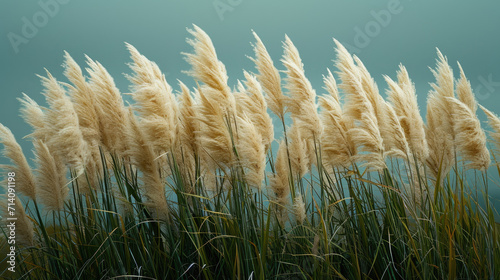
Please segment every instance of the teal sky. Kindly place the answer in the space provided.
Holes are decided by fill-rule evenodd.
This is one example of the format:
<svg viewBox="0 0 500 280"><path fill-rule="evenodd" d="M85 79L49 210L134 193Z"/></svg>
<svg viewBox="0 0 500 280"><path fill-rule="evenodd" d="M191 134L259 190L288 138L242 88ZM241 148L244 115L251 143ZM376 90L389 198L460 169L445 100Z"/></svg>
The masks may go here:
<svg viewBox="0 0 500 280"><path fill-rule="evenodd" d="M62 74L63 50L67 51L84 67L84 53L101 62L111 74L122 92L128 92L128 83L122 74L131 72L126 65L130 60L123 42L130 42L143 54L157 63L167 76L168 82L177 89L176 78L194 86L191 79L180 71L189 69L189 65L184 61L181 52L189 52L192 48L184 41L188 35L186 28L196 23L211 36L221 61L226 64L231 88L241 77L243 69L254 71L254 65L245 55L253 55L250 43L253 39L251 29L255 30L264 42L279 69L284 69L279 63L282 53L282 42L286 33L299 49L308 76L319 95L324 94L321 79L327 67L333 68L334 51L332 37L350 46L350 50L356 52L378 83L381 93L385 96L384 73L394 78L399 62L405 65L416 85L421 109L425 112L425 99L433 78L429 68L434 66L437 46L449 59L450 63L457 73L456 61L460 61L476 92L479 102L500 114L500 1L414 1L406 0L372 1L322 0L312 1L278 0L274 1L254 0L180 1L78 0L2 1L0 12L0 121L12 130L25 149L31 149L31 144L21 138L30 132L19 116L19 103L16 99L24 92L40 103L44 103L39 80L34 74L44 74L44 67L62 81L66 81Z"/></svg>

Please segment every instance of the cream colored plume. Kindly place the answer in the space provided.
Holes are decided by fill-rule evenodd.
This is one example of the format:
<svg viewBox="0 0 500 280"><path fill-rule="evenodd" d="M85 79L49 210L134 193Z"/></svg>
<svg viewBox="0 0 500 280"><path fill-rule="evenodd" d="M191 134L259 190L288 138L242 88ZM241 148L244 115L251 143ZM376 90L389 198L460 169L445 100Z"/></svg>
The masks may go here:
<svg viewBox="0 0 500 280"><path fill-rule="evenodd" d="M356 94L361 90L363 90L365 97L370 103L378 123L381 120L384 114L383 108L380 104L382 99L378 92L378 88L374 81L361 61L356 56L352 57L345 47L341 43L334 39L336 45L337 59L335 64L339 71L338 73L341 81L339 88L343 90L347 95L347 102L345 108L345 113L350 117L355 120L361 119L361 114L363 113L363 109L351 103L357 103L350 97Z"/></svg>
<svg viewBox="0 0 500 280"><path fill-rule="evenodd" d="M425 161L429 154L426 137L425 136L425 127L419 109L414 85L410 79L406 69L403 65L399 65L400 69L397 74L398 79L398 83L394 82L390 77L384 76L388 84L389 88L387 91L388 97L403 129L408 144L412 153L420 161Z"/></svg>
<svg viewBox="0 0 500 280"><path fill-rule="evenodd" d="M43 85L45 89L44 94L48 103L50 108L45 115L45 126L53 132L49 138L45 140L45 144L50 148L51 152L58 156L65 164L76 170L78 175L82 173L89 156L88 144L83 139L82 131L80 129L79 120L73 104L58 81L47 71L47 77L40 76Z"/></svg>
<svg viewBox="0 0 500 280"><path fill-rule="evenodd" d="M297 194L295 197L293 204L293 208L295 217L297 224L302 224L304 221L306 217L306 213L305 204L304 202L301 194Z"/></svg>
<svg viewBox="0 0 500 280"><path fill-rule="evenodd" d="M127 149L125 133L127 125L127 113L120 93L115 84L113 79L104 67L99 62L93 61L90 57L86 56L87 62L89 68L86 69L90 76L90 86L96 97L97 113L100 120L100 132L102 145L109 151L119 155L123 155Z"/></svg>
<svg viewBox="0 0 500 280"><path fill-rule="evenodd" d="M464 72L460 64L458 62L458 64L460 71L460 77L458 81L456 83L456 88L457 98L469 108L471 112L475 115L477 110L478 105L475 99L470 82L469 81L466 77Z"/></svg>
<svg viewBox="0 0 500 280"><path fill-rule="evenodd" d="M336 108L340 113L341 111L341 107L340 100L337 83L334 77L329 68L327 68L327 72L328 72L327 76L323 76L324 88L331 96L335 101L335 103L338 108Z"/></svg>
<svg viewBox="0 0 500 280"><path fill-rule="evenodd" d="M347 116L353 120L359 120L361 117L362 109L355 106L349 106L349 103L352 103L350 96L355 96L357 93L360 81L359 80L360 73L358 67L356 66L352 57L344 46L340 42L335 39L333 39L336 45L336 49L337 57L335 65L339 71L337 72L341 81L337 88L341 89L345 93L348 98L344 107L344 112Z"/></svg>
<svg viewBox="0 0 500 280"><path fill-rule="evenodd" d="M267 95L267 100L268 106L280 119L284 120L285 108L285 97L282 92L281 87L281 80L279 72L274 65L272 60L267 50L261 40L254 31L252 32L256 40L254 47L255 58L251 58L255 65L259 73L257 77Z"/></svg>
<svg viewBox="0 0 500 280"><path fill-rule="evenodd" d="M443 116L444 108L442 108L442 99L438 97L436 93L431 93L427 101L427 114L426 137L429 149L429 155L426 161L432 176L437 179L439 174L442 179L451 169L454 162L454 141L453 137L449 132L449 130L444 128L450 124L446 119L446 116Z"/></svg>
<svg viewBox="0 0 500 280"><path fill-rule="evenodd" d="M32 128L33 132L26 137L29 137L44 140L48 139L48 134L50 135L51 131L45 127L45 111L48 109L41 106L27 95L23 93L23 98L17 98L21 103L21 110L20 108L21 115L25 122L29 124Z"/></svg>
<svg viewBox="0 0 500 280"><path fill-rule="evenodd" d="M408 143L406 138L405 133L401 124L392 105L384 101L386 108L386 117L387 125L383 127L387 131L381 131L381 133L387 135L384 141L389 141L385 144L390 149L385 151L387 155L394 156L392 157L408 158L410 151Z"/></svg>
<svg viewBox="0 0 500 280"><path fill-rule="evenodd" d="M307 143L310 139L305 139L302 134L303 130L299 128L299 124L295 124L289 129L288 136L290 141L288 146L289 150L289 158L291 166L291 170L294 177L302 178L310 169L310 164Z"/></svg>
<svg viewBox="0 0 500 280"><path fill-rule="evenodd" d="M269 176L269 185L274 194L276 200L277 206L277 210L278 218L282 226L285 223L288 217L286 209L290 202L289 167L287 152L287 148L286 144L283 139L280 143L274 165L275 173Z"/></svg>
<svg viewBox="0 0 500 280"><path fill-rule="evenodd" d="M68 182L66 178L66 169L61 159L57 153L52 152L48 146L43 142L37 139L34 143L36 153L37 173L36 180L37 178L37 194L40 200L45 206L47 210L54 211L58 211L63 210L65 201L68 197L69 191Z"/></svg>
<svg viewBox="0 0 500 280"><path fill-rule="evenodd" d="M376 113L373 104L370 100L369 95L373 98L374 92L366 93L363 84L364 79L366 84L369 77L366 77L367 73L363 73L354 63L353 59L344 47L337 41L335 41L337 45L337 66L340 71L339 74L342 81L340 87L347 95L347 101L343 109L347 119L353 123L349 127L349 133L352 140L356 145L358 153L355 157L356 160L364 162L363 166L366 166L370 170L380 170L386 167L383 156L384 152L384 142L382 138ZM379 112L381 111L379 103L375 103L379 108ZM380 101L378 97L374 100Z"/></svg>
<svg viewBox="0 0 500 280"><path fill-rule="evenodd" d="M274 133L272 120L267 111L267 104L262 92L261 86L255 77L244 70L244 75L246 79L245 84L246 88L239 82L240 97L243 97L238 102L237 107L241 107L243 109L238 111L238 114L242 113L247 114L261 136L261 140L265 147L266 152L269 149L271 144L274 139Z"/></svg>
<svg viewBox="0 0 500 280"><path fill-rule="evenodd" d="M214 89L207 87L199 89L200 102L196 107L197 114L196 119L200 124L199 128L196 132L196 138L200 146L200 155L205 158L207 164L211 166L210 169L215 168L219 165L226 166L231 166L234 162L233 143L229 127L231 127L227 117L225 115L223 109L220 105L217 93L213 93ZM233 130L233 137L235 134L235 130Z"/></svg>
<svg viewBox="0 0 500 280"><path fill-rule="evenodd" d="M262 142L260 134L257 128L249 117L245 116L246 117L239 117L238 122L238 128L239 140L237 144L237 150L241 165L245 168L245 178L249 185L260 189L265 176L266 158L266 152L264 144Z"/></svg>
<svg viewBox="0 0 500 280"><path fill-rule="evenodd" d="M454 139L455 135L453 128L453 106L448 102L447 97L455 97L454 90L454 80L453 71L449 65L446 57L437 49L438 57L436 68L431 70L437 82L431 84L433 89L433 93L436 97L435 101L437 106L442 110L441 114L441 118L443 118L442 125L439 129L445 129Z"/></svg>
<svg viewBox="0 0 500 280"><path fill-rule="evenodd" d="M2 154L5 158L9 158L12 164L10 165L0 165L4 173L13 172L15 173L15 186L16 191L36 201L36 189L35 178L20 145L19 145L11 131L6 127L0 123L0 143L4 145Z"/></svg>
<svg viewBox="0 0 500 280"><path fill-rule="evenodd" d="M3 218L2 225L3 230L7 231L6 225L10 223L6 218L16 218L15 223L15 237L16 245L19 244L25 246L30 246L34 245L34 234L33 223L27 215L24 208L22 203L19 198L16 198L13 206L8 204L9 198L5 193L0 196L0 211ZM11 212L8 211L8 206L15 208L14 215L10 215Z"/></svg>
<svg viewBox="0 0 500 280"><path fill-rule="evenodd" d="M171 87L167 82L164 76L157 65L142 55L132 45L128 44L127 45L134 63L129 64L130 68L134 71L134 75L127 75L127 78L134 84L131 86L132 92L132 96L135 102L134 110L139 113L141 125L149 140L153 146L157 156L167 153L172 149L176 141L178 117L178 105Z"/></svg>
<svg viewBox="0 0 500 280"><path fill-rule="evenodd" d="M147 59L144 55L140 54L136 48L130 44L126 43L126 46L131 56L133 63L128 64L128 65L134 73L134 75L126 75L127 79L132 82L133 86L139 86L143 85L152 84L156 81L166 80L164 76L159 68L156 63Z"/></svg>
<svg viewBox="0 0 500 280"><path fill-rule="evenodd" d="M455 143L459 152L462 156L462 159L468 162L466 167L481 170L487 170L491 161L489 152L486 146L486 136L480 125L480 122L476 115L471 110L468 105L454 98L448 97L449 102L454 106L454 131L456 132Z"/></svg>
<svg viewBox="0 0 500 280"><path fill-rule="evenodd" d="M195 177L196 160L198 153L198 147L196 139L196 132L199 128L196 118L195 104L190 92L186 85L179 80L180 89L181 87L180 98L181 102L179 108L179 123L176 137L177 141L175 158L184 177L184 182L187 186L190 183L194 183ZM192 191L190 189L186 191Z"/></svg>
<svg viewBox="0 0 500 280"><path fill-rule="evenodd" d="M484 107L480 105L479 105L486 115L488 119L488 123L493 130L493 131L488 132L491 137L494 143L497 150L498 151L500 151L500 118L495 114Z"/></svg>
<svg viewBox="0 0 500 280"><path fill-rule="evenodd" d="M170 87L165 87L165 84L159 81L149 85L145 85L137 87L135 92L131 94L136 102L134 108L140 115L140 124L147 137L149 142L153 145L155 152L157 156L169 152L174 146L176 140L178 117L178 108L177 103Z"/></svg>
<svg viewBox="0 0 500 280"><path fill-rule="evenodd" d="M86 172L85 176L81 176L78 180L79 192L88 193L89 189L97 187L99 175L103 174L103 166L100 151L101 136L100 131L101 125L97 108L97 100L94 92L84 76L80 67L69 54L65 51L65 62L63 66L65 67L65 75L73 85L68 85L69 89L69 93L73 102L75 111L78 117L80 129L82 133L83 138L88 145L89 153L89 158L85 167Z"/></svg>
<svg viewBox="0 0 500 280"><path fill-rule="evenodd" d="M356 147L349 134L349 129L344 121L340 105L334 97L330 96L322 96L319 100L320 106L322 109L321 114L322 125L324 128L321 138L322 160L325 167L338 167L340 166L347 167L352 163L351 158L356 152Z"/></svg>
<svg viewBox="0 0 500 280"><path fill-rule="evenodd" d="M84 138L90 145L97 145L100 141L100 136L99 129L100 125L96 105L96 97L89 84L83 75L81 68L67 52L65 52L65 61L64 65L65 69L65 75L73 85L69 85L69 92L73 102L75 111L77 114L81 131Z"/></svg>
<svg viewBox="0 0 500 280"><path fill-rule="evenodd" d="M156 159L152 145L148 141L136 118L130 109L128 112L128 127L126 135L130 146L128 153L132 163L142 172L142 191L147 200L146 204L148 208L152 213L154 218L162 220L170 221L169 209L167 203L165 193L165 183L161 177L160 171Z"/></svg>
<svg viewBox="0 0 500 280"><path fill-rule="evenodd" d="M285 82L285 88L289 91L290 97L288 101L288 110L292 115L292 119L300 121L303 125L304 131L302 136L312 139L319 139L321 132L321 126L317 110L316 99L316 92L312 87L310 81L306 78L302 62L297 49L287 35L284 44L284 53L282 61L287 70L285 72L287 76Z"/></svg>
<svg viewBox="0 0 500 280"><path fill-rule="evenodd" d="M451 169L455 160L454 156L455 152L455 139L453 111L454 107L448 98L454 98L454 81L453 72L446 59L438 49L438 58L436 68L431 70L436 79L436 83L431 84L433 89L429 94L427 101L427 117L426 136L429 149L429 155L427 163L435 179L441 172L441 177L445 176Z"/></svg>
<svg viewBox="0 0 500 280"><path fill-rule="evenodd" d="M360 116L359 125L349 130L350 137L356 145L359 152L354 158L359 161L365 162L361 165L366 167L370 170L379 171L386 167L383 156L384 153L383 140L381 136L376 116L371 105L363 91L360 89L356 97L357 101L351 104L357 104L363 111Z"/></svg>
<svg viewBox="0 0 500 280"><path fill-rule="evenodd" d="M214 90L214 94L220 95L218 101L226 111L227 110L233 115L235 108L235 101L230 88L227 84L228 76L224 64L218 60L215 49L210 38L202 29L195 25L193 25L193 29L188 29L188 32L196 38L192 39L188 39L187 41L194 49L194 53L182 53L185 57L186 61L191 65L192 69L186 72L197 80L202 82Z"/></svg>

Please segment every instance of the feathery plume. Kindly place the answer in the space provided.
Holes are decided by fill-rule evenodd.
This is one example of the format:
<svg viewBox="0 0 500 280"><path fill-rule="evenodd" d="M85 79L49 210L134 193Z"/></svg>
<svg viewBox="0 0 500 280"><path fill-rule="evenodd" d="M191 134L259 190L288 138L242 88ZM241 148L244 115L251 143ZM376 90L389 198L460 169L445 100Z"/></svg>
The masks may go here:
<svg viewBox="0 0 500 280"><path fill-rule="evenodd" d="M398 118L413 155L420 161L425 161L429 153L426 140L424 123L420 114L414 85L410 79L406 69L403 65L399 65L400 69L397 74L398 79L398 83L395 82L387 76L384 77L389 87L387 91L388 98Z"/></svg>
<svg viewBox="0 0 500 280"><path fill-rule="evenodd" d="M437 49L438 56L436 68L431 70L437 82L431 84L432 88L427 101L427 121L426 134L429 150L429 156L426 162L430 168L432 173L436 179L440 172L443 177L450 171L454 161L455 138L453 113L453 106L447 97L454 98L454 82L453 71L449 65L446 57Z"/></svg>
<svg viewBox="0 0 500 280"><path fill-rule="evenodd" d="M196 158L199 148L196 139L196 131L198 130L198 126L196 118L195 104L193 99L187 86L180 81L178 81L181 89L180 95L179 120L177 139L176 152L176 161L183 163L178 165L182 169L181 171L184 176L185 183L194 182Z"/></svg>
<svg viewBox="0 0 500 280"><path fill-rule="evenodd" d="M470 106L454 98L448 97L449 102L454 106L454 129L456 133L455 141L458 150L462 155L463 160L468 161L467 167L480 170L487 170L491 162L490 155L486 145L486 136L480 125L480 121L479 120L469 107Z"/></svg>
<svg viewBox="0 0 500 280"><path fill-rule="evenodd" d="M90 145L98 145L100 140L99 127L99 120L96 108L96 98L90 86L83 75L81 68L67 52L65 52L65 60L64 64L65 70L64 74L73 85L68 85L69 89L69 93L73 101L75 111L78 117L80 129L81 129L83 137Z"/></svg>
<svg viewBox="0 0 500 280"><path fill-rule="evenodd" d="M0 123L0 143L4 145L4 148L2 154L5 158L9 158L12 164L10 165L0 165L4 172L15 172L16 186L17 191L25 195L33 200L36 200L36 189L35 178L20 145L19 145L11 131L6 127Z"/></svg>
<svg viewBox="0 0 500 280"><path fill-rule="evenodd" d="M270 176L269 181L269 185L275 196L277 204L278 204L277 209L278 218L282 226L286 221L288 216L287 213L286 208L289 203L290 188L289 183L289 169L287 153L287 148L284 140L282 140L279 145L275 163L275 173Z"/></svg>
<svg viewBox="0 0 500 280"><path fill-rule="evenodd" d="M384 142L380 132L379 124L376 113L374 108L374 104L380 106L376 102L372 103L368 96L379 96L373 92L376 89L370 89L371 93L367 94L363 86L363 79L367 83L368 77L364 70L355 65L351 56L343 46L339 42L335 40L337 47L337 60L336 65L340 71L339 74L342 82L339 87L347 93L347 101L344 107L344 111L347 119L351 121L349 132L351 138L360 152L353 159L366 162L362 165L372 170L380 170L386 167L383 156L384 152ZM377 102L381 101L377 98ZM379 113L381 111L379 106ZM365 87L369 88L366 84Z"/></svg>
<svg viewBox="0 0 500 280"><path fill-rule="evenodd" d="M129 51L134 62L128 65L134 71L134 75L127 75L127 77L133 84L131 87L133 100L136 102L134 109L139 113L141 125L145 132L157 155L161 155L170 151L174 146L177 132L178 108L177 102L172 92L172 88L167 82L164 76L157 65L142 55L132 45L126 44Z"/></svg>
<svg viewBox="0 0 500 280"><path fill-rule="evenodd" d="M146 136L140 127L138 122L131 109L128 109L128 126L127 135L130 148L128 151L131 161L142 173L143 186L142 190L147 200L146 206L151 210L154 218L162 220L170 221L169 209L167 203L165 193L165 184L161 178L161 176L151 143L149 143Z"/></svg>
<svg viewBox="0 0 500 280"><path fill-rule="evenodd" d="M437 50L438 56L436 68L431 70L437 82L431 84L433 89L432 93L437 97L435 101L437 103L436 106L440 107L441 112L441 118L444 118L440 129L445 129L454 139L455 135L453 129L453 108L446 98L449 97L455 97L454 90L454 80L453 71L449 65L447 59L439 50Z"/></svg>
<svg viewBox="0 0 500 280"><path fill-rule="evenodd" d="M359 79L361 82L361 86L365 93L367 98L371 104L380 130L382 131L381 136L383 140L383 145L385 150L390 150L394 148L392 145L394 144L393 135L385 133L383 132L392 130L389 123L388 116L387 107L383 98L379 93L378 87L374 80L371 76L367 69L360 59L355 55L352 56L359 70L357 73L360 75Z"/></svg>
<svg viewBox="0 0 500 280"><path fill-rule="evenodd" d="M336 105L337 103L340 110L340 99L336 80L335 79L329 68L327 68L327 72L328 72L327 76L323 76L323 81L325 85L324 89L334 98Z"/></svg>
<svg viewBox="0 0 500 280"><path fill-rule="evenodd" d="M294 213L297 224L302 224L304 221L306 217L306 213L305 204L303 201L302 195L301 194L297 194L295 197L294 201L293 206Z"/></svg>
<svg viewBox="0 0 500 280"><path fill-rule="evenodd" d="M153 84L155 81L164 80L165 78L158 66L154 62L147 59L144 55L140 54L138 50L135 47L128 43L125 43L133 61L133 63L129 63L128 65L134 73L134 75L126 75L127 79L133 84L133 87L142 85Z"/></svg>
<svg viewBox="0 0 500 280"><path fill-rule="evenodd" d="M90 86L96 97L97 113L100 120L100 127L101 143L108 151L123 155L127 148L126 138L127 122L127 113L120 93L115 84L113 79L104 67L99 62L93 61L90 57L86 56L87 62L89 68L86 69L90 76Z"/></svg>
<svg viewBox="0 0 500 280"><path fill-rule="evenodd" d="M265 147L266 152L269 148L274 138L274 133L272 120L267 111L267 104L262 92L260 84L254 76L245 71L243 72L246 79L245 83L246 89L240 82L238 87L241 93L239 94L240 98L237 105L242 107L243 114L248 114L253 123L261 136L261 140Z"/></svg>
<svg viewBox="0 0 500 280"><path fill-rule="evenodd" d="M45 114L44 110L48 110L41 106L27 95L23 93L23 98L17 98L21 102L21 106L20 112L22 117L24 121L30 125L34 131L26 137L30 137L38 139L47 140L47 133L51 133L45 127Z"/></svg>
<svg viewBox="0 0 500 280"><path fill-rule="evenodd" d="M280 119L284 120L285 106L285 97L282 92L281 87L281 80L279 72L274 65L272 60L267 50L261 40L253 30L252 32L256 40L254 47L255 58L250 58L255 64L255 66L259 73L257 77L267 95L267 102L269 107Z"/></svg>
<svg viewBox="0 0 500 280"><path fill-rule="evenodd" d="M226 119L224 115L223 108L219 107L217 96L211 93L216 90L208 87L199 89L200 104L196 106L197 113L196 118L200 125L199 129L195 132L197 140L202 150L200 151L201 155L205 157L208 164L214 168L218 165L229 166L234 162L233 143Z"/></svg>
<svg viewBox="0 0 500 280"><path fill-rule="evenodd" d="M78 117L79 126L82 133L83 138L86 142L89 150L89 158L85 167L86 175L78 178L79 191L86 194L91 188L95 188L98 184L98 175L103 173L103 166L99 146L101 142L100 129L101 125L97 108L97 99L89 84L83 74L81 68L69 54L65 51L65 60L64 64L65 70L64 74L73 85L68 85L69 89L69 93L73 102L74 109Z"/></svg>
<svg viewBox="0 0 500 280"><path fill-rule="evenodd" d="M454 142L452 135L444 127L448 125L446 120L443 115L443 111L441 99L437 95L436 93L431 92L431 93L427 101L427 115L426 135L429 151L429 155L426 162L431 172L431 175L437 179L439 174L442 179L450 171L454 160Z"/></svg>
<svg viewBox="0 0 500 280"><path fill-rule="evenodd" d="M69 192L66 177L66 170L64 165L58 154L52 152L48 146L41 139L34 142L36 154L35 160L37 164L37 177L36 175L37 183L37 192L38 196L47 209L51 211L61 211L64 207L64 203L68 196Z"/></svg>
<svg viewBox="0 0 500 280"><path fill-rule="evenodd" d="M391 104L384 101L386 108L387 115L386 117L387 121L387 125L383 127L387 131L381 131L382 135L383 134L389 135L384 140L389 142L385 145L390 149L385 151L387 154L394 157L407 158L409 154L409 146L403 129L394 109Z"/></svg>
<svg viewBox="0 0 500 280"><path fill-rule="evenodd" d="M307 141L302 135L303 130L299 128L300 124L296 124L291 127L289 131L288 136L291 141L289 144L289 159L290 161L292 174L302 178L309 170L310 165L307 147Z"/></svg>
<svg viewBox="0 0 500 280"><path fill-rule="evenodd" d="M494 131L490 131L489 135L491 136L497 150L498 151L500 151L500 118L495 114L484 107L480 105L479 104L480 107L484 112L487 116L488 120L488 123L493 130Z"/></svg>
<svg viewBox="0 0 500 280"><path fill-rule="evenodd" d="M477 110L477 106L478 106L473 93L471 85L469 81L466 77L464 72L459 62L458 64L460 71L460 77L456 84L456 87L457 97L462 103L466 104L473 114L475 115Z"/></svg>
<svg viewBox="0 0 500 280"><path fill-rule="evenodd" d="M296 125L297 129L301 130L300 134L304 141L306 152L308 158L307 163L307 169L310 170L313 164L317 164L317 155L316 151L319 146L319 142L322 131L321 123L318 112L316 101L316 92L312 87L309 80L306 78L302 62L298 51L288 36L286 36L284 44L284 54L281 61L287 69L285 72L287 76L285 80L285 88L289 91L290 97L287 101L288 111L291 112L293 121Z"/></svg>
<svg viewBox="0 0 500 280"><path fill-rule="evenodd" d="M341 166L348 167L351 163L351 157L355 154L356 146L350 137L349 130L344 121L340 105L334 97L330 96L322 96L319 100L322 109L321 114L322 125L324 130L321 136L321 144L323 164L326 166L335 166L333 167Z"/></svg>
<svg viewBox="0 0 500 280"><path fill-rule="evenodd" d="M196 113L195 108L196 104L191 95L189 90L185 84L180 81L179 80L179 84L181 88L181 101L180 112L179 117L182 128L180 130L179 142L189 145L192 154L198 153L198 148L195 134L198 127L196 121Z"/></svg>
<svg viewBox="0 0 500 280"><path fill-rule="evenodd" d="M45 115L45 126L52 131L52 135L44 142L50 148L51 152L55 153L63 162L76 170L78 175L83 174L83 169L88 159L89 153L87 144L84 140L80 129L78 117L75 111L73 104L70 99L66 94L65 91L55 78L47 71L47 77L39 76L45 89L44 94L48 103L50 108Z"/></svg>
<svg viewBox="0 0 500 280"><path fill-rule="evenodd" d="M266 159L266 155L265 146L263 145L259 131L248 116L238 118L238 126L239 140L237 144L237 149L241 164L247 171L245 174L246 179L250 186L256 186L259 190L265 175Z"/></svg>
<svg viewBox="0 0 500 280"><path fill-rule="evenodd" d="M194 49L194 53L182 53L185 57L186 61L191 65L192 69L186 73L204 83L210 88L214 89L213 93L221 96L218 101L222 106L232 114L235 109L235 101L230 88L227 84L228 76L224 64L218 60L215 49L210 38L202 29L195 25L193 25L193 29L187 29L189 33L195 37L194 39L188 39L187 41Z"/></svg>
<svg viewBox="0 0 500 280"><path fill-rule="evenodd" d="M337 58L335 62L335 65L339 71L337 72L341 81L341 82L338 86L348 97L356 95L359 82L359 76L360 76L358 67L356 66L352 57L344 46L340 42L335 39L333 39L336 45ZM346 103L344 107L344 114L353 120L359 120L361 117L362 109L355 106L348 106L353 102L352 98L348 98Z"/></svg>
<svg viewBox="0 0 500 280"><path fill-rule="evenodd" d="M288 110L292 113L292 117L294 120L298 120L304 124L303 128L305 128L304 137L318 138L321 134L321 127L316 104L316 92L312 87L309 80L305 76L303 65L297 49L287 35L284 44L284 53L282 62L287 69L285 72L287 76L285 87L290 92L290 98L288 104Z"/></svg>
<svg viewBox="0 0 500 280"><path fill-rule="evenodd" d="M178 112L177 103L170 87L165 87L166 83L165 84L158 81L152 84L137 87L132 96L136 102L134 108L140 115L140 122L142 127L155 151L156 155L160 155L168 152L173 148L175 141L178 118Z"/></svg>

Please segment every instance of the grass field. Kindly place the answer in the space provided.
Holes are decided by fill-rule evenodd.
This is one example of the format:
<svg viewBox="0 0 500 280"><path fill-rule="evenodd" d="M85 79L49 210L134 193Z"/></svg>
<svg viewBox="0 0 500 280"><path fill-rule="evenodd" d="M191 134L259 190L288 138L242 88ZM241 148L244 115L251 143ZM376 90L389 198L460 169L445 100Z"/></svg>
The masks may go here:
<svg viewBox="0 0 500 280"><path fill-rule="evenodd" d="M3 154L12 164L2 166L5 176L4 186L15 183L15 202L7 189L3 199L3 238L0 242L2 278L11 279L498 279L500 275L500 228L489 188L498 188L499 165L495 157L500 146L500 118L481 106L489 121L489 139L476 115L478 107L470 85L462 69L456 79L446 58L440 52L433 72L436 79L428 98L425 122L421 116L413 84L404 66L400 66L396 80L387 77L387 99L383 98L364 64L336 41L337 58L335 65L338 71L324 76L326 94L318 97L305 75L299 52L287 36L283 46L284 81L257 34L254 45L256 73L245 72L246 79L233 88L227 85L227 73L206 33L195 25L188 40L194 51L184 54L198 87L190 89L179 81L179 92L174 92L157 65L127 44L132 59L130 79L133 104L125 104L111 76L101 64L87 57L86 76L69 54L65 54L65 74L69 83L57 81L49 72L42 80L47 107L41 106L26 95L21 99L21 115L33 128L34 161L30 163L9 129L0 124L0 142L4 145ZM15 261L9 264L10 240L9 217L16 217ZM281 122L283 134L276 137L272 118ZM11 215L8 206L15 207Z"/></svg>

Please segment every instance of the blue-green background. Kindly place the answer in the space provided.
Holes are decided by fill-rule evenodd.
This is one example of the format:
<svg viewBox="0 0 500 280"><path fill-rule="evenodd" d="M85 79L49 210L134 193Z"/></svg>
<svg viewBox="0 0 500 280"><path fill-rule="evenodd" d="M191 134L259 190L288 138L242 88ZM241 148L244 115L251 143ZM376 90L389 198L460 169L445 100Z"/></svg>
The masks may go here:
<svg viewBox="0 0 500 280"><path fill-rule="evenodd" d="M194 86L191 79L180 71L190 69L180 53L192 50L185 40L188 35L186 28L196 23L211 36L221 61L225 63L229 76L230 87L243 76L242 69L253 70L253 64L245 55L253 56L251 29L255 30L264 42L280 70L284 67L278 63L282 53L282 41L287 33L300 51L308 77L319 94L323 94L321 79L327 67L333 68L334 51L332 37L355 47L356 28L363 30L375 20L374 15L395 1L346 1L245 0L219 1L185 0L181 1L71 0L59 5L59 11L46 22L28 42L19 46L19 52L15 53L8 36L10 32L22 36L23 16L32 22L34 16L44 10L38 1L0 1L0 121L14 132L24 149L31 149L30 143L22 137L29 133L29 128L18 115L19 103L16 99L24 92L43 105L40 81L34 74L44 74L44 67L62 81L66 81L62 74L63 50L68 51L83 67L85 54L101 62L113 76L122 92L128 92L128 83L122 74L131 72L126 65L130 60L123 42L129 42L150 59L156 62L167 75L167 80L177 89L176 78ZM381 75L386 74L394 78L399 63L403 63L408 69L417 89L421 110L425 115L425 102L433 77L428 67L435 67L436 46L449 58L450 63L457 73L456 61L460 61L478 94L479 103L500 114L500 1L421 1L399 0L400 13L392 14L389 24L381 28L358 54L376 80L384 96L386 86ZM215 7L228 4L231 8L219 15ZM489 87L483 83L489 80L494 81ZM493 186L498 197L500 187ZM55 1L41 0L44 3ZM480 112L481 120L485 116Z"/></svg>

